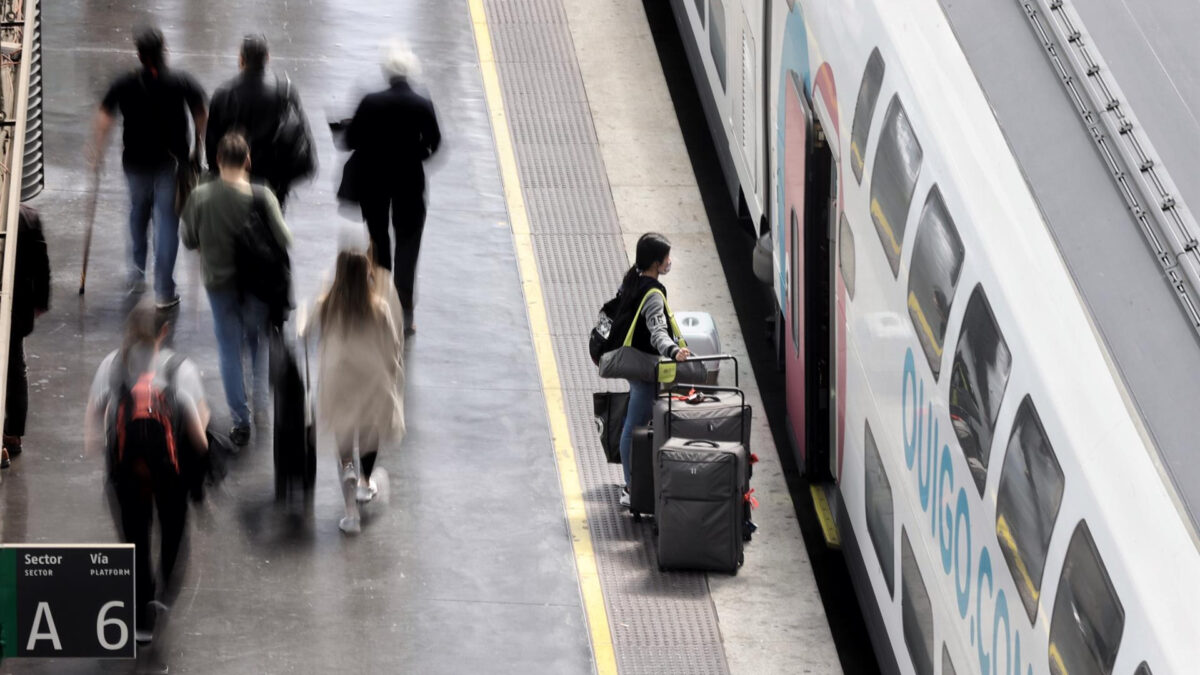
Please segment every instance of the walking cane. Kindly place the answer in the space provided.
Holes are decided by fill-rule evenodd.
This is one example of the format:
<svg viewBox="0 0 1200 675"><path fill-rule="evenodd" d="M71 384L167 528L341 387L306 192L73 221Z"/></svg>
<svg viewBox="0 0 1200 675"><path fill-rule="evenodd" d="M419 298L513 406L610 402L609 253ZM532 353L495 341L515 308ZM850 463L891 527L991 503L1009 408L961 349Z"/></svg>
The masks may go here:
<svg viewBox="0 0 1200 675"><path fill-rule="evenodd" d="M79 292L80 296L84 295L92 235L98 200L98 192L100 180L100 169L98 164L93 172L89 199L86 209L86 225Z"/></svg>

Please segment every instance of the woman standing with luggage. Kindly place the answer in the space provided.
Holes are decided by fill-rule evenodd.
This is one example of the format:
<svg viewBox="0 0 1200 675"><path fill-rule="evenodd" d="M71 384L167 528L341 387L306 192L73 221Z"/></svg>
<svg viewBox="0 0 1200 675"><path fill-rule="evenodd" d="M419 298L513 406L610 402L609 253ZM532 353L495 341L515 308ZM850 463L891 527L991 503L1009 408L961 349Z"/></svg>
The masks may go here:
<svg viewBox="0 0 1200 675"><path fill-rule="evenodd" d="M670 329L666 306L666 289L659 279L671 270L670 243L662 234L646 233L637 242L635 265L626 273L618 293L620 302L613 328L614 334L627 332L631 321L635 324L631 346L647 353L681 361L686 360L690 355L689 349L679 347ZM649 423L657 390L657 382L629 379L630 393L628 407L620 441L620 452L625 482L620 501L622 506L629 506L630 460L634 428Z"/></svg>
<svg viewBox="0 0 1200 675"><path fill-rule="evenodd" d="M318 414L321 423L332 432L337 442L346 512L339 525L346 534L356 534L361 530L358 501L371 501L379 488L372 476L380 443L398 441L404 432L402 345L387 301L375 293L371 261L362 252L344 251L338 255L334 280L329 290L319 302L315 311L316 325L320 331ZM358 476L353 462L356 439L361 458L362 476Z"/></svg>

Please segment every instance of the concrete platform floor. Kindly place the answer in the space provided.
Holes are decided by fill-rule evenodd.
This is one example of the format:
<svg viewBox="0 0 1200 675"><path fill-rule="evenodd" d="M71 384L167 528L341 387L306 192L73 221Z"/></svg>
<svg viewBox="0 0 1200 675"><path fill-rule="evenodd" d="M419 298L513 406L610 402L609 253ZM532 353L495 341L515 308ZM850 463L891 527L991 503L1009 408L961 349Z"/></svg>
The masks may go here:
<svg viewBox="0 0 1200 675"><path fill-rule="evenodd" d="M465 2L379 0L284 2L162 0L155 3L67 0L43 3L48 189L33 202L43 211L54 271L53 307L27 343L32 387L27 449L0 484L0 539L9 542L115 541L116 534L103 499L103 462L82 454L82 420L88 383L103 355L118 345L124 299L126 196L118 146L109 149L100 197L86 297L77 296L87 176L82 151L94 109L110 78L137 65L129 35L134 26L154 22L166 33L172 65L191 71L209 91L233 74L242 33L264 31L272 45L271 66L290 75L306 106L319 147L321 175L294 193L287 215L296 240L293 261L300 298L312 298L332 262L345 222L337 215L332 191L343 159L334 149L324 121L350 114L360 94L383 83L376 65L379 46L392 35L405 37L424 61L424 82L438 107L446 143L432 170L416 320L421 330L408 349L408 437L401 448L385 448L379 464L391 473L391 503L370 505L362 536L348 540L337 529L340 499L326 438L312 515L294 519L273 504L269 429L238 459L223 490L193 516L192 560L161 651L143 657L189 673L314 672L593 672L593 665L547 426ZM182 254L176 272L182 296L177 345L199 362L219 425L228 424L209 314L194 254ZM13 661L0 667L5 672L127 672L132 663Z"/></svg>

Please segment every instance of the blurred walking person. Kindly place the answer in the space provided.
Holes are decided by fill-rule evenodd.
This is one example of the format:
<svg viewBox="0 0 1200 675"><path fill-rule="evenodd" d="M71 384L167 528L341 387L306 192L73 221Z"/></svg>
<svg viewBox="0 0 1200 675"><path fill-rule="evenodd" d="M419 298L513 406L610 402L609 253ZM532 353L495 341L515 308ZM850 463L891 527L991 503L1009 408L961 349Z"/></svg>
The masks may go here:
<svg viewBox="0 0 1200 675"><path fill-rule="evenodd" d="M93 139L86 152L93 171L98 172L109 135L119 113L124 119L122 162L130 193L130 261L129 282L131 290L139 293L144 286L148 252L148 228L152 218L154 226L155 293L159 308L171 308L179 302L173 275L178 248L178 210L177 193L180 178L188 169L190 163L189 114L195 130L195 147L199 152L207 116L204 91L188 73L167 67L165 42L159 29L145 28L135 33L135 43L142 68L115 79L105 95L95 118Z"/></svg>
<svg viewBox="0 0 1200 675"><path fill-rule="evenodd" d="M250 184L249 175L251 164L247 141L238 133L228 133L220 141L216 156L220 178L198 186L188 199L182 214L181 238L185 248L199 250L205 286L213 314L221 376L232 420L231 440L240 447L249 441L252 415L247 397L244 370L244 352L249 350L254 399L260 411L266 409L267 391L266 331L271 320L280 322L286 299L271 305L248 288L263 284L286 287L288 280L272 278L283 272L266 265L249 266L238 258L248 229L267 230L268 242L285 257L280 263L286 268L286 249L290 246L291 237L274 194L265 186Z"/></svg>
<svg viewBox="0 0 1200 675"><path fill-rule="evenodd" d="M334 434L337 444L346 512L338 526L349 535L361 530L358 502L369 502L382 487L382 480L376 480L374 474L387 475L375 467L381 443L398 442L405 432L403 389L404 383L402 343L386 299L375 292L372 265L366 254L344 250L338 255L334 279L330 288L316 305L314 324L319 333L318 394L318 422ZM356 472L354 458L356 440L362 469L361 476Z"/></svg>
<svg viewBox="0 0 1200 675"><path fill-rule="evenodd" d="M339 198L359 204L371 238L376 264L392 271L403 314L404 333L411 336L415 331L414 317L416 269L426 215L424 162L436 153L442 139L432 101L414 90L409 81L419 70L417 58L405 45L393 44L384 57L382 68L389 85L387 89L367 95L344 130L344 145L353 152L344 169ZM392 253L389 217L395 232L394 259Z"/></svg>
<svg viewBox="0 0 1200 675"><path fill-rule="evenodd" d="M93 380L86 415L85 446L90 455L104 447L109 488L114 504L114 518L124 541L135 544L137 600L135 635L138 642L149 642L159 621L177 593L182 548L185 541L188 491L185 473L194 456L204 456L208 450L206 434L209 412L199 372L193 362L172 351L165 343L170 327L152 305L145 301L135 306L128 317L123 345L104 359ZM151 532L155 509L158 513L160 553L158 579L151 563Z"/></svg>
<svg viewBox="0 0 1200 675"><path fill-rule="evenodd" d="M250 147L252 179L266 183L273 191L282 209L294 183L316 172L316 155L311 132L297 92L287 76L268 76L269 48L265 36L251 33L243 38L239 56L239 74L222 85L214 93L210 105L206 136L206 155L210 169L217 171L216 157L220 140L230 131L236 131L245 137Z"/></svg>
<svg viewBox="0 0 1200 675"><path fill-rule="evenodd" d="M21 454L29 404L27 368L23 340L33 332L35 318L48 311L50 302L50 269L46 243L40 217L36 210L23 204L19 211L17 245L7 375L3 437L3 447L0 451L0 468L8 468L11 460Z"/></svg>

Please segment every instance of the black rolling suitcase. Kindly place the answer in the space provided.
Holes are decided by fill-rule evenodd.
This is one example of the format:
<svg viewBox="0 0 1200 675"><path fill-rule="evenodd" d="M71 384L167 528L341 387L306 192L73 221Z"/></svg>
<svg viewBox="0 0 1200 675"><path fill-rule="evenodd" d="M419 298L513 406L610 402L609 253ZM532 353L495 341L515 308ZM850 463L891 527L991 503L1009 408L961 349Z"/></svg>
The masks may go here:
<svg viewBox="0 0 1200 675"><path fill-rule="evenodd" d="M753 473L753 465L757 460L750 446L752 408L745 403L744 393L738 386L740 378L737 359L727 354L693 359L699 361L732 361L735 387L720 387L696 385L679 385L663 393L656 399L652 419L653 428L662 430L654 439L654 451L655 458L667 439L677 438L740 443L745 449L747 457L747 484ZM751 518L751 504L747 502L744 506L743 536L747 542L757 528ZM654 461L655 483L659 481L657 460Z"/></svg>
<svg viewBox="0 0 1200 675"><path fill-rule="evenodd" d="M659 568L714 571L736 574L744 559L744 505L748 499L748 478L749 456L743 444L703 440L671 438L663 444L655 456L659 482L656 513Z"/></svg>
<svg viewBox="0 0 1200 675"><path fill-rule="evenodd" d="M627 488L630 495L630 510L635 521L640 521L642 515L652 515L655 511L654 457L653 450L653 429L649 426L634 426L630 462L630 480Z"/></svg>
<svg viewBox="0 0 1200 675"><path fill-rule="evenodd" d="M275 471L275 496L280 502L293 495L311 495L315 484L316 462L316 436L305 377L301 376L295 356L279 330L274 330L271 342L271 368L274 405L273 440L273 455ZM305 360L306 376L308 363L306 346Z"/></svg>

